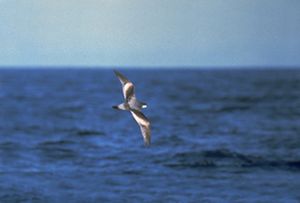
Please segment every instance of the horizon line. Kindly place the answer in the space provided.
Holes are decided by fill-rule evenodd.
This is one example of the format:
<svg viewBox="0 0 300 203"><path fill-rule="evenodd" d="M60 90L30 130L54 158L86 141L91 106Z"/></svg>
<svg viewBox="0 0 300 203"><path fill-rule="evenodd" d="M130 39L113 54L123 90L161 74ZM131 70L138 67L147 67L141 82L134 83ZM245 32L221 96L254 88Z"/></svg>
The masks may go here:
<svg viewBox="0 0 300 203"><path fill-rule="evenodd" d="M122 69L194 69L200 69L204 70L206 69L210 70L225 69L299 69L300 65L287 66L287 65L283 66L277 65L235 65L213 66L200 66L192 65L173 65L175 66L168 65L156 66L158 65L152 66L144 65L140 66L118 65L105 66L97 65L0 65L0 69L117 69L115 68Z"/></svg>

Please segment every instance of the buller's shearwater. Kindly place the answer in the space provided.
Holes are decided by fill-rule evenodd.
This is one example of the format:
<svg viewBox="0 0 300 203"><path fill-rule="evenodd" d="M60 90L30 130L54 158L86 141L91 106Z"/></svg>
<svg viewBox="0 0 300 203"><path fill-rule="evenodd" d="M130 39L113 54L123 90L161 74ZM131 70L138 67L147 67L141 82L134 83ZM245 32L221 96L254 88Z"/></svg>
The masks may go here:
<svg viewBox="0 0 300 203"><path fill-rule="evenodd" d="M151 135L150 126L150 122L148 118L141 112L141 109L147 107L146 103L138 101L135 95L134 90L134 86L132 82L130 81L118 71L114 70L114 72L120 81L122 85L122 89L124 98L125 99L124 103L120 104L116 106L113 106L113 108L121 110L125 110L130 111L133 117L140 127L142 135L143 136L145 145L150 145Z"/></svg>

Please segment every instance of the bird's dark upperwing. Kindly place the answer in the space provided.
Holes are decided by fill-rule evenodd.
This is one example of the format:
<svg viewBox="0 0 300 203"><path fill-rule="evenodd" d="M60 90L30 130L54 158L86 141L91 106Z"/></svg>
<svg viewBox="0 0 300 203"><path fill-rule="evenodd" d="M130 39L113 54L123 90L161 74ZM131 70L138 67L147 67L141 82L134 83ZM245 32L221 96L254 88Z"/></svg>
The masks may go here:
<svg viewBox="0 0 300 203"><path fill-rule="evenodd" d="M117 76L120 81L123 87L126 83L130 82L126 77L119 72L115 70L114 71L115 75Z"/></svg>
<svg viewBox="0 0 300 203"><path fill-rule="evenodd" d="M131 112L134 118L140 127L141 131L144 141L145 145L150 145L151 137L150 122L146 116L141 112L136 110L131 110Z"/></svg>

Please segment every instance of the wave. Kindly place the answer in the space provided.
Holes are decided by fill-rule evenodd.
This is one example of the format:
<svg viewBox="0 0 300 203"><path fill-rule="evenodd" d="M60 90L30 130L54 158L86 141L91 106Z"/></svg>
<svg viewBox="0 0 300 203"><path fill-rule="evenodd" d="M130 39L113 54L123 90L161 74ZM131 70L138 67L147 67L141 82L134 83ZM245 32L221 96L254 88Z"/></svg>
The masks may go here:
<svg viewBox="0 0 300 203"><path fill-rule="evenodd" d="M168 167L175 168L198 168L207 167L218 168L222 167L245 168L250 168L275 169L296 170L300 170L300 160L273 160L268 158L260 157L262 156L247 155L227 150L220 149L218 150L213 150L197 152L187 152L177 153L167 160L163 160L164 165Z"/></svg>
<svg viewBox="0 0 300 203"><path fill-rule="evenodd" d="M60 146L65 145L74 144L75 142L68 140L58 140L56 141L47 141L43 142L38 145L40 147L55 146Z"/></svg>
<svg viewBox="0 0 300 203"><path fill-rule="evenodd" d="M215 112L220 112L218 113L226 112L241 111L243 111L251 109L251 107L249 106L242 106L237 105L233 106L227 106L221 107L216 109Z"/></svg>
<svg viewBox="0 0 300 203"><path fill-rule="evenodd" d="M25 146L20 143L15 142L11 141L7 141L0 143L0 151L6 151L6 152L10 151L14 151L25 148Z"/></svg>
<svg viewBox="0 0 300 203"><path fill-rule="evenodd" d="M91 136L100 135L104 135L105 133L103 131L89 130L77 130L76 133L78 136Z"/></svg>

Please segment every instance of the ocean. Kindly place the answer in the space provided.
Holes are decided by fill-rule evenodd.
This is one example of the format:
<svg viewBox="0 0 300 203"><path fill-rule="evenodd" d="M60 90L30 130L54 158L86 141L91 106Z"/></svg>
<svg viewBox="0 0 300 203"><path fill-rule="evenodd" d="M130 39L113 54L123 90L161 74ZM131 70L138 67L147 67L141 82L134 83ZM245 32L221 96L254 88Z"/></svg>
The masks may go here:
<svg viewBox="0 0 300 203"><path fill-rule="evenodd" d="M139 128L129 112L114 110L112 106L123 102L121 85L111 69L0 69L0 202L175 202L300 202L300 69L222 69L218 70L170 69L122 69L118 70L135 83L137 99L147 102L148 108L142 111L151 120L152 142L151 147L145 147Z"/></svg>

